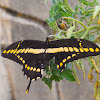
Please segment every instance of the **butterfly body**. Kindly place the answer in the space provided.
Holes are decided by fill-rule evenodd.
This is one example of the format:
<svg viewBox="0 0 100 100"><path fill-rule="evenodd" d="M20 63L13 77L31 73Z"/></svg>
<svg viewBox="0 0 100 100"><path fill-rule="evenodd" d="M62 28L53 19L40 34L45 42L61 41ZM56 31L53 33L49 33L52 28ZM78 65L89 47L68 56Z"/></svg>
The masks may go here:
<svg viewBox="0 0 100 100"><path fill-rule="evenodd" d="M37 79L42 77L43 70L45 66L49 65L49 61L53 58L55 58L55 62L57 66L57 68L62 69L60 70L65 69L65 64L73 61L78 59L90 56L93 56L100 55L100 48L94 43L87 40L81 39L72 38L70 39L66 39L51 41L46 40L45 42L43 41L33 40L29 40L19 41L12 44L5 49L2 54L3 57L10 59L24 66L23 67L22 71L24 72L24 75L28 75L27 76L30 80L29 84L26 91L28 92L31 82L31 80L37 80Z"/></svg>

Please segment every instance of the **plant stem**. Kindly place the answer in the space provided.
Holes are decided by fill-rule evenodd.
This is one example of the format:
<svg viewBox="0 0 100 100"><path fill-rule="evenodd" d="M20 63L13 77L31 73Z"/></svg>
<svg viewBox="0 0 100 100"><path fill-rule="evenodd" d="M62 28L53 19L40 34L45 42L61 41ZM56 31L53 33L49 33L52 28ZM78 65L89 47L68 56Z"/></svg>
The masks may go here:
<svg viewBox="0 0 100 100"><path fill-rule="evenodd" d="M96 10L92 9L84 12L82 13L84 14L88 14L86 13L94 12Z"/></svg>
<svg viewBox="0 0 100 100"><path fill-rule="evenodd" d="M100 29L100 26L98 25L94 26L91 26L87 27L87 29L85 33L81 38L82 39L84 39L87 34L88 34L89 30L96 29Z"/></svg>
<svg viewBox="0 0 100 100"><path fill-rule="evenodd" d="M73 73L78 83L78 86L80 84L78 76L76 72L76 71L73 61L72 63L72 67Z"/></svg>
<svg viewBox="0 0 100 100"><path fill-rule="evenodd" d="M74 32L73 33L73 34L77 34L82 32L86 30L84 29Z"/></svg>
<svg viewBox="0 0 100 100"><path fill-rule="evenodd" d="M70 19L74 21L79 23L80 24L86 29L87 29L86 25L84 24L80 21L76 19L69 17L61 17L65 19Z"/></svg>
<svg viewBox="0 0 100 100"><path fill-rule="evenodd" d="M93 63L94 67L95 68L97 73L99 73L99 70L93 58L94 57L90 57L91 62Z"/></svg>
<svg viewBox="0 0 100 100"><path fill-rule="evenodd" d="M97 26L89 26L88 28L89 30L94 29L99 29L100 31L100 25L95 25Z"/></svg>
<svg viewBox="0 0 100 100"><path fill-rule="evenodd" d="M94 41L94 43L97 43L100 38L100 34Z"/></svg>
<svg viewBox="0 0 100 100"><path fill-rule="evenodd" d="M90 29L86 30L86 31L82 37L80 38L83 39L84 39L87 34L88 34L89 30Z"/></svg>
<svg viewBox="0 0 100 100"><path fill-rule="evenodd" d="M67 0L64 0L65 3L69 10L73 13L74 11L69 5Z"/></svg>
<svg viewBox="0 0 100 100"><path fill-rule="evenodd" d="M99 54L97 57L97 66L98 68L100 64L99 63Z"/></svg>

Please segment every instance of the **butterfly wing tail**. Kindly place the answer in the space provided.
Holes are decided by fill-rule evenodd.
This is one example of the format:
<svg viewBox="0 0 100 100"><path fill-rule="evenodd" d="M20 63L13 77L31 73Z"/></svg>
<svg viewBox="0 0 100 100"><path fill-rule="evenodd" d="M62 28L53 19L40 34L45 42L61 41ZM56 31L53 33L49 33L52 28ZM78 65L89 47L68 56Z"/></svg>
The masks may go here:
<svg viewBox="0 0 100 100"><path fill-rule="evenodd" d="M31 83L31 78L27 87L25 95L26 94L29 92L29 91Z"/></svg>

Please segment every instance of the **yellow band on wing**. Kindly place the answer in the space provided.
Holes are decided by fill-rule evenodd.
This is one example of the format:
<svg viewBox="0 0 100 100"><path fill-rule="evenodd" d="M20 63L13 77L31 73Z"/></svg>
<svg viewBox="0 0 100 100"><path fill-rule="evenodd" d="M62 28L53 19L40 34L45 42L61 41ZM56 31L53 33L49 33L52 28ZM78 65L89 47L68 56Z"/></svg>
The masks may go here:
<svg viewBox="0 0 100 100"><path fill-rule="evenodd" d="M6 50L4 50L3 53L5 54L6 53L7 54L12 53L10 54L14 54L25 53L23 54L30 53L35 54L48 53L53 53L66 52L78 52L76 53L81 52L90 52L88 51L93 52L99 52L100 51L99 48L94 49L92 48L81 48L80 46L79 50L77 47L61 47L57 48L53 48L43 49L38 49L28 48L24 49L26 48L20 49L16 50L18 49L14 49L10 50L12 49Z"/></svg>

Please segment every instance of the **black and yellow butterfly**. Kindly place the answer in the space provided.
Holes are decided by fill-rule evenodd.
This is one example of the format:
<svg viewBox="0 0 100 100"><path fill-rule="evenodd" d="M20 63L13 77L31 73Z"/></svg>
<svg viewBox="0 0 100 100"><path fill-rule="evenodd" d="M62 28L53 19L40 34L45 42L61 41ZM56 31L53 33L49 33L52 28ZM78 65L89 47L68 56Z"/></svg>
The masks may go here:
<svg viewBox="0 0 100 100"><path fill-rule="evenodd" d="M65 64L73 61L78 59L90 56L93 56L100 55L100 48L94 43L87 40L81 39L72 38L70 39L65 39L53 41L49 41L48 38L45 42L36 40L27 40L16 42L12 44L5 49L2 54L3 57L10 59L18 63L23 65L23 69L22 70L24 73L24 75L28 75L27 76L30 80L29 84L26 90L26 95L29 90L30 85L32 80L37 80L38 78L42 78L42 74L43 70L46 65L49 65L49 61L54 57L55 57L55 62L57 66L57 68L61 69L61 70L65 68Z"/></svg>

